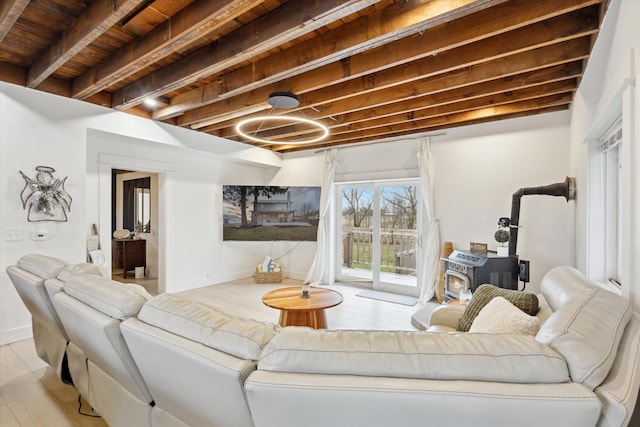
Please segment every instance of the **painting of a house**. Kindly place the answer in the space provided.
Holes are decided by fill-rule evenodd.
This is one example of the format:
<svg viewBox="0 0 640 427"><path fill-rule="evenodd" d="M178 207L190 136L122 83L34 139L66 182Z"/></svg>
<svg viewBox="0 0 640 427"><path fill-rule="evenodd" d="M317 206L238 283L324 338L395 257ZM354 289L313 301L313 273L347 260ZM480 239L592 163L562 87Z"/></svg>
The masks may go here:
<svg viewBox="0 0 640 427"><path fill-rule="evenodd" d="M225 186L223 188L223 240L246 240L250 241L269 240L315 241L317 237L317 228L319 216L320 187L232 186Z"/></svg>

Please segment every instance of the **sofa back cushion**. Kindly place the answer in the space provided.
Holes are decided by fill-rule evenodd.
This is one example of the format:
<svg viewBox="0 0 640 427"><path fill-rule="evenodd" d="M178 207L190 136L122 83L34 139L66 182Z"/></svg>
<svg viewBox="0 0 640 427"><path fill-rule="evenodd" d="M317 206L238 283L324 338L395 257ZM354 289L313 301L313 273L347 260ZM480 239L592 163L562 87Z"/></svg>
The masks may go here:
<svg viewBox="0 0 640 427"><path fill-rule="evenodd" d="M72 277L80 275L90 275L102 277L106 277L103 269L98 266L94 264L88 263L79 263L77 264L69 265L64 268L57 276L58 279L64 282L68 281Z"/></svg>
<svg viewBox="0 0 640 427"><path fill-rule="evenodd" d="M265 346L275 335L280 327L274 324L239 318L231 316L185 298L169 294L162 294L147 302L143 307L138 317L141 321L208 346L239 358L257 361Z"/></svg>
<svg viewBox="0 0 640 427"><path fill-rule="evenodd" d="M27 254L20 258L17 263L18 267L31 273L43 279L47 279L57 277L62 270L70 264L67 262L56 258L39 254Z"/></svg>
<svg viewBox="0 0 640 427"><path fill-rule="evenodd" d="M566 363L562 357L550 348L537 342L532 336L505 334L500 335L455 333L448 334L438 333L399 331L318 330L301 327L286 327L270 341L258 362L258 369L279 372L350 375L447 380L468 380L522 383L561 383L569 380Z"/></svg>
<svg viewBox="0 0 640 427"><path fill-rule="evenodd" d="M129 317L137 315L144 303L152 297L142 286L114 281L106 278L90 275L76 275L70 277L64 286L64 292L72 297L109 316L116 319L123 320Z"/></svg>
<svg viewBox="0 0 640 427"><path fill-rule="evenodd" d="M579 382L592 389L600 385L607 375L614 361L624 329L631 317L632 309L630 302L622 297L599 287L586 279L581 273L571 267L564 266L553 269L545 275L541 283L541 291L554 312L541 327L536 337L538 341L549 346L565 357L573 382Z"/></svg>

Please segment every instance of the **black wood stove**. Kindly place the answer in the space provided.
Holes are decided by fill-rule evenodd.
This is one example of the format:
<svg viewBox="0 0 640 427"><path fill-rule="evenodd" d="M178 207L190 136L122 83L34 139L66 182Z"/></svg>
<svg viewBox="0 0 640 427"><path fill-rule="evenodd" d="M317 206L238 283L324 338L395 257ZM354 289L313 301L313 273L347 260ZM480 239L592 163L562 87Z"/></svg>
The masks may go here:
<svg viewBox="0 0 640 427"><path fill-rule="evenodd" d="M458 299L460 290L469 289L473 292L481 284L490 284L507 289L518 289L518 256L498 256L494 252L483 253L467 252L455 250L448 258L443 258L444 264L444 294L446 300Z"/></svg>
<svg viewBox="0 0 640 427"><path fill-rule="evenodd" d="M457 299L461 290L469 289L473 292L477 287L483 284L491 284L502 288L517 290L519 280L526 284L529 280L529 261L519 260L516 254L521 198L526 195L544 195L565 197L567 201L575 199L576 187L575 178L567 177L565 181L545 186L522 188L515 192L512 197L511 218L500 218L499 225L505 227L509 227L510 233L508 256L499 256L495 253L484 253L455 251L447 258L441 258L444 262L444 295L446 300Z"/></svg>

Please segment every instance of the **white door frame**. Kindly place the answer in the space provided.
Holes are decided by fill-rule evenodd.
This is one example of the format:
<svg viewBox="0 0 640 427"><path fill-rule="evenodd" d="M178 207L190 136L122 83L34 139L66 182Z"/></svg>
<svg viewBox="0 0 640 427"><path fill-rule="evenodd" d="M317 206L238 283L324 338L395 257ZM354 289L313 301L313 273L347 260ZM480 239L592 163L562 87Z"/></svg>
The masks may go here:
<svg viewBox="0 0 640 427"><path fill-rule="evenodd" d="M168 262L172 238L167 227L172 221L175 204L174 175L175 168L172 163L105 153L98 153L99 189L99 226L100 238L107 261L108 271L111 272L111 256L112 250L111 246L112 196L112 169L124 169L158 174L158 222L157 226L158 236L158 293L168 292L167 286L168 280L171 276L171 267Z"/></svg>

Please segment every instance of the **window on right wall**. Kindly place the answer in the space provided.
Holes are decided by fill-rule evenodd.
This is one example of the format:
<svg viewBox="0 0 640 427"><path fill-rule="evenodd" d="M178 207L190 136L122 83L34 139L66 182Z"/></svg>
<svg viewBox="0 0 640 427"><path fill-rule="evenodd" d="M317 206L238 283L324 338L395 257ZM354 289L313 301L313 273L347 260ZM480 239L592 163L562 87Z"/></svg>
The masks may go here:
<svg viewBox="0 0 640 427"><path fill-rule="evenodd" d="M589 154L588 193L589 197L588 216L588 277L604 287L621 294L624 284L624 236L625 170L625 153L623 117L620 110L617 115L610 115L610 119L604 122L588 141L589 145Z"/></svg>
<svg viewBox="0 0 640 427"><path fill-rule="evenodd" d="M622 247L622 187L623 183L622 176L622 146L623 142L622 119L618 118L608 130L600 137L598 142L601 160L601 191L603 214L604 244L604 264L603 268L604 278L608 284L617 287L621 287L621 273L622 265L621 261Z"/></svg>

